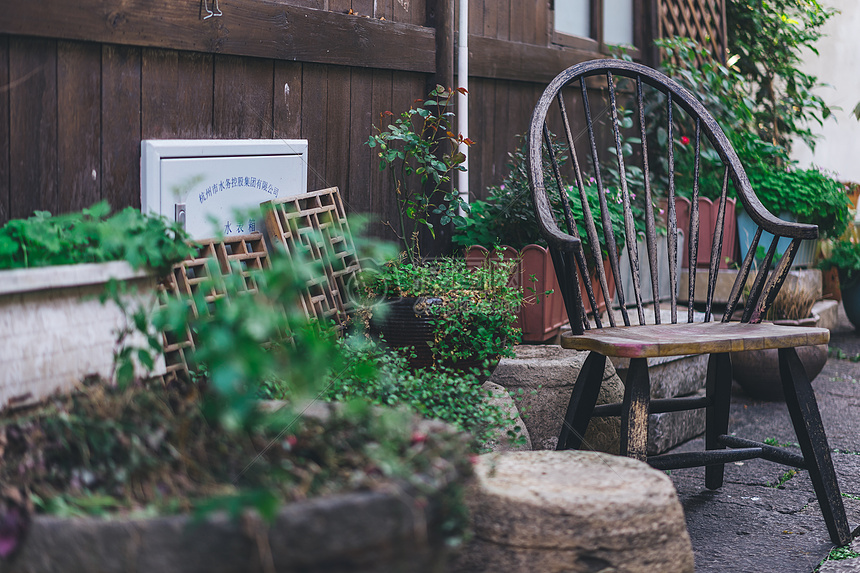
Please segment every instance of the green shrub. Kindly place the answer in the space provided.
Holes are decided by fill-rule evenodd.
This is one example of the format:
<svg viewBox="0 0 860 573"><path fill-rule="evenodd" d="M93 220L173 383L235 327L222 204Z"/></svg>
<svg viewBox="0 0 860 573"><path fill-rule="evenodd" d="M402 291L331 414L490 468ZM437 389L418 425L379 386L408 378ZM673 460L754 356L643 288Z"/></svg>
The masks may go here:
<svg viewBox="0 0 860 573"><path fill-rule="evenodd" d="M37 211L31 218L11 220L0 229L0 269L25 268L82 263L91 263L126 260L136 268L144 266L163 271L194 252L187 235L178 225L160 217L143 214L136 209L129 207L109 217L110 206L104 200L81 212L52 216L49 212Z"/></svg>
<svg viewBox="0 0 860 573"><path fill-rule="evenodd" d="M353 399L365 400L373 404L388 406L404 405L424 417L445 421L473 435L476 445L487 442L495 430L513 428L512 421L500 408L487 402L488 392L477 383L474 375L457 373L444 369L410 371L406 357L387 351L369 340L351 344L343 343L347 366L342 371L331 371L328 377L324 394L326 399L341 401ZM367 373L374 370L376 376L368 377Z"/></svg>
<svg viewBox="0 0 860 573"><path fill-rule="evenodd" d="M479 245L489 248L504 245L519 249L529 244L547 245L540 234L539 226L534 211L528 177L528 163L525 137L520 135L520 144L516 150L509 154L508 172L501 185L489 187L487 199L472 201L469 216L455 218L453 242L464 247ZM623 206L621 202L620 187L611 185L613 174L606 174L609 179L605 188L608 195L607 205L609 209L613 231L619 247L624 242ZM562 188L567 195L585 252L591 255L585 228L579 191L569 180L563 179ZM565 229L563 208L558 184L552 173L550 157L545 153L544 161L545 183L557 222ZM603 240L603 231L596 183L593 177L583 181L599 237ZM556 142L554 150L560 169L564 172L569 159L561 145ZM637 231L644 231L644 216L635 218Z"/></svg>
<svg viewBox="0 0 860 573"><path fill-rule="evenodd" d="M430 297L440 299L440 303L427 306L430 323L434 331L433 354L437 362L450 364L465 359L481 361L497 360L499 356L514 356L509 347L521 341L521 331L516 325L516 314L522 302L522 291L509 283L516 261L511 259L480 268L468 269L463 258L444 257L421 264L393 261L380 268L372 286L380 296L389 298L412 297ZM375 308L373 312L385 313L384 306Z"/></svg>
<svg viewBox="0 0 860 573"><path fill-rule="evenodd" d="M860 244L847 239L834 242L830 256L821 261L821 266L824 270L828 270L834 267L838 269L840 284L844 287L848 287L856 283L860 278Z"/></svg>

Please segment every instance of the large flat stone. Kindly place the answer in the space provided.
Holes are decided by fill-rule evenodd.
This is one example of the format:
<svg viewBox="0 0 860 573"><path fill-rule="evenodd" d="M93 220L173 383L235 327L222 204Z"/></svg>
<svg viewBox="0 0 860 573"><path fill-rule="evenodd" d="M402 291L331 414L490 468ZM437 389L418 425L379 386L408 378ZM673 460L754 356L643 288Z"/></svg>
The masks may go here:
<svg viewBox="0 0 860 573"><path fill-rule="evenodd" d="M532 445L528 430L522 420L516 405L514 401L506 389L490 381L485 381L482 387L488 394L487 403L499 407L504 414L509 418L510 424L505 428L500 428L495 430L489 442L483 445L491 452L508 451L532 451Z"/></svg>
<svg viewBox="0 0 860 573"><path fill-rule="evenodd" d="M460 554L452 570L458 572L572 572L621 571L630 573L659 572L693 572L693 558L682 512L671 483L665 474L635 460L593 452L573 451L556 452L537 451L483 455L475 467L477 479L467 498L473 521L474 537Z"/></svg>

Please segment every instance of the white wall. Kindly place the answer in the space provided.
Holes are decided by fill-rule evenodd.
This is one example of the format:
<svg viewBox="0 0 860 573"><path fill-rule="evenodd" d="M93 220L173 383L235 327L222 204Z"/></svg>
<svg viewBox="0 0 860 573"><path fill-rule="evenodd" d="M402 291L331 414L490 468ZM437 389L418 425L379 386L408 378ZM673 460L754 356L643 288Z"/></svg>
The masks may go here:
<svg viewBox="0 0 860 573"><path fill-rule="evenodd" d="M821 4L841 11L827 22L823 29L826 36L821 38L817 45L819 56L810 53L802 67L803 71L817 76L820 82L831 86L819 88L817 92L828 105L842 107L821 125L815 124L811 127L814 132L821 135L816 145L814 155L807 145L799 141L795 143L792 155L804 168L813 165L835 173L840 180L860 182L860 122L850 113L860 99L860 3L856 0L823 0Z"/></svg>

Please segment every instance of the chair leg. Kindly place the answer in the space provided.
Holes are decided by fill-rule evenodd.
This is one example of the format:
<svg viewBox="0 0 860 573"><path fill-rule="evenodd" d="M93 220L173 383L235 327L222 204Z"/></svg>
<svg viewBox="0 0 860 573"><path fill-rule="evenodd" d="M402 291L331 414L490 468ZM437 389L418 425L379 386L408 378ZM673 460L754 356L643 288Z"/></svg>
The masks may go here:
<svg viewBox="0 0 860 573"><path fill-rule="evenodd" d="M732 376L732 370L730 354L726 353L710 354L706 382L706 390L710 403L706 410L705 450L720 450L726 448L717 442L717 437L722 434L727 434L730 407ZM705 466L705 484L708 489L718 489L723 485L724 475L724 464Z"/></svg>
<svg viewBox="0 0 860 573"><path fill-rule="evenodd" d="M580 449L586 431L601 387L605 365L606 357L596 352L590 352L585 361L576 380L561 429L556 450Z"/></svg>
<svg viewBox="0 0 860 573"><path fill-rule="evenodd" d="M629 457L643 461L647 461L648 431L648 421L650 397L650 382L646 357L631 359L625 383L625 389L622 408L620 455Z"/></svg>
<svg viewBox="0 0 860 573"><path fill-rule="evenodd" d="M786 402L810 477L832 541L836 545L844 545L850 542L851 535L828 444L814 393L806 372L794 348L784 348L779 350L779 366Z"/></svg>

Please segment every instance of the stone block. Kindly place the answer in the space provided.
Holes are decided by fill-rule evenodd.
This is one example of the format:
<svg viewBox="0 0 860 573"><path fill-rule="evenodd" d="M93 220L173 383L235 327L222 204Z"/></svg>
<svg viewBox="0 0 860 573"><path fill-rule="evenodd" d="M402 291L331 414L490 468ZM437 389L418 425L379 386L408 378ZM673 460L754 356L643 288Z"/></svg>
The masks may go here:
<svg viewBox="0 0 860 573"><path fill-rule="evenodd" d="M649 377L651 381L651 398L656 399L669 398L688 395L696 392L705 386L707 370L708 355L692 355L688 356L648 358L649 372ZM613 357L612 361L618 374L623 382L626 378L630 359Z"/></svg>
<svg viewBox="0 0 860 573"><path fill-rule="evenodd" d="M628 573L665 572L692 572L695 563L682 509L668 476L636 460L593 452L575 451L552 452L535 451L483 455L475 466L476 480L466 496L473 522L474 537L461 551L450 569L456 572L568 572L623 571Z"/></svg>
<svg viewBox="0 0 860 573"><path fill-rule="evenodd" d="M515 347L516 358L502 359L490 380L517 395L517 405L535 449L550 450L555 448L563 420L575 381L588 352L573 351L550 345L522 346ZM620 418L594 418L587 430L584 443L588 449L617 453L620 433ZM623 386L611 363L608 359L597 404L620 402L623 397Z"/></svg>
<svg viewBox="0 0 860 573"><path fill-rule="evenodd" d="M819 319L817 326L833 330L837 327L839 320L839 302L835 300L819 300L813 305L812 310L813 317L818 315Z"/></svg>
<svg viewBox="0 0 860 573"><path fill-rule="evenodd" d="M488 443L483 445L491 452L508 451L532 451L532 445L528 430L522 420L516 405L507 390L501 386L490 381L485 381L482 387L489 395L487 402L500 408L511 421L510 427L502 429L497 429ZM508 430L513 430L516 436L522 436L525 440L520 444L516 444L508 433Z"/></svg>
<svg viewBox="0 0 860 573"><path fill-rule="evenodd" d="M648 429L649 439L647 454L652 455L660 454L678 445L696 437L705 431L706 411L702 409L685 411L660 413L649 415L649 425ZM704 396L706 391L700 390L697 395Z"/></svg>
<svg viewBox="0 0 860 573"><path fill-rule="evenodd" d="M724 304L728 303L732 287L737 277L738 271L735 269L720 269L717 278L713 298L713 302L719 304ZM699 302L703 302L707 299L707 294L709 275L709 270L705 268L703 269L696 269L694 301ZM688 294L689 274L688 269L683 269L679 278L679 286L678 303L687 303L689 298Z"/></svg>

